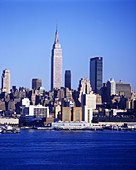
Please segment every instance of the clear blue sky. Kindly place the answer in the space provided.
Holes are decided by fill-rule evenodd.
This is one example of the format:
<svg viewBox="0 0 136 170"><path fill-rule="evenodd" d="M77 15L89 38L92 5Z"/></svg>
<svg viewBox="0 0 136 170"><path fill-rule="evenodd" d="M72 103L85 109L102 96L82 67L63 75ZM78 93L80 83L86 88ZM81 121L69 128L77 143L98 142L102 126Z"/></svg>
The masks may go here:
<svg viewBox="0 0 136 170"><path fill-rule="evenodd" d="M63 86L64 84L64 74L66 69L70 69L72 73L72 88L77 89L80 78L89 78L89 61L91 57L102 56L104 61L104 83L110 78L114 78L117 83L120 80L126 83L131 83L133 89L136 91L136 0L85 0L55 0L1 0L0 3L0 76L5 68L9 69L11 73L11 86L15 85L18 87L22 86L31 88L31 82L32 78L41 78L46 91L50 89L51 59L51 51L55 36L56 23L58 23L59 40L62 46L63 62Z"/></svg>

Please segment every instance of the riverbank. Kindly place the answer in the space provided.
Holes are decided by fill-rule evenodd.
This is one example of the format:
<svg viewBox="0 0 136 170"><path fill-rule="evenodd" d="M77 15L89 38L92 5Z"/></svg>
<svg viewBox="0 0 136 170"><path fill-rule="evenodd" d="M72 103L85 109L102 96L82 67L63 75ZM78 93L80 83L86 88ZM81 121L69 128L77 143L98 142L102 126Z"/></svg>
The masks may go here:
<svg viewBox="0 0 136 170"><path fill-rule="evenodd" d="M136 122L131 123L129 122L104 122L96 123L92 123L88 124L90 123L78 122L58 122L56 123L52 123L50 127L31 127L33 126L29 127L28 126L20 127L22 129L28 129L45 130L80 130L78 131L83 130L91 130L89 131L98 130L106 130L104 129L113 130L136 130Z"/></svg>

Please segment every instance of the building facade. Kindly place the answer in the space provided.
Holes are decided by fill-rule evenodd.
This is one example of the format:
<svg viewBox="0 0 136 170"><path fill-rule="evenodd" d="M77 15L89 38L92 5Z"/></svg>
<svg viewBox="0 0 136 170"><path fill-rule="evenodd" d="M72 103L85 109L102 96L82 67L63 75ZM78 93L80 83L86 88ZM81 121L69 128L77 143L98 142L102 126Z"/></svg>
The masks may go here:
<svg viewBox="0 0 136 170"><path fill-rule="evenodd" d="M61 88L62 86L62 51L61 46L58 40L58 32L56 27L55 43L54 41L52 52L51 61L51 90L53 90L55 88Z"/></svg>
<svg viewBox="0 0 136 170"><path fill-rule="evenodd" d="M30 105L30 101L29 98L26 98L22 99L22 106L27 107L31 106Z"/></svg>
<svg viewBox="0 0 136 170"><path fill-rule="evenodd" d="M93 114L93 109L96 109L96 95L92 93L88 94L82 94L81 107L82 105L82 120L88 123L91 123L92 122Z"/></svg>
<svg viewBox="0 0 136 170"><path fill-rule="evenodd" d="M69 88L71 91L71 71L70 70L66 70L65 73L65 88Z"/></svg>
<svg viewBox="0 0 136 170"><path fill-rule="evenodd" d="M101 89L103 85L103 58L101 57L94 57L96 58L91 58L90 61L90 81L92 89L95 93L100 94L101 94Z"/></svg>
<svg viewBox="0 0 136 170"><path fill-rule="evenodd" d="M116 94L120 96L124 96L126 98L131 98L131 84L129 83L123 83L121 80L120 82L116 82Z"/></svg>
<svg viewBox="0 0 136 170"><path fill-rule="evenodd" d="M2 80L2 91L8 93L10 93L10 71L6 69L4 71L3 69Z"/></svg>
<svg viewBox="0 0 136 170"><path fill-rule="evenodd" d="M78 122L76 121L81 122L82 120L82 107L62 107L62 121L64 122L68 122L66 121L70 122L73 121L74 122Z"/></svg>
<svg viewBox="0 0 136 170"><path fill-rule="evenodd" d="M107 101L110 102L110 98L112 95L116 95L116 84L114 80L115 79L110 79L107 83Z"/></svg>
<svg viewBox="0 0 136 170"><path fill-rule="evenodd" d="M70 122L71 120L71 107L62 107L62 120L63 122L68 121Z"/></svg>
<svg viewBox="0 0 136 170"><path fill-rule="evenodd" d="M32 79L32 89L37 90L41 87L42 87L42 80L40 79Z"/></svg>
<svg viewBox="0 0 136 170"><path fill-rule="evenodd" d="M23 111L23 115L25 116L29 116L33 118L33 117L36 118L42 118L49 117L49 108L47 107L45 107L41 105L33 106L35 105L31 105L27 107L24 107Z"/></svg>
<svg viewBox="0 0 136 170"><path fill-rule="evenodd" d="M74 122L78 122L76 121L81 122L82 120L82 107L73 107L72 110L72 117Z"/></svg>
<svg viewBox="0 0 136 170"><path fill-rule="evenodd" d="M11 118L7 117L9 118L5 117L1 117L0 120L0 125L10 124L11 125L18 125L19 123L19 119L17 118Z"/></svg>
<svg viewBox="0 0 136 170"><path fill-rule="evenodd" d="M91 82L87 79L89 78L81 78L81 80L79 82L78 93L79 91L79 99L78 97L79 102L81 102L81 98L82 94L90 94L92 90L90 83Z"/></svg>

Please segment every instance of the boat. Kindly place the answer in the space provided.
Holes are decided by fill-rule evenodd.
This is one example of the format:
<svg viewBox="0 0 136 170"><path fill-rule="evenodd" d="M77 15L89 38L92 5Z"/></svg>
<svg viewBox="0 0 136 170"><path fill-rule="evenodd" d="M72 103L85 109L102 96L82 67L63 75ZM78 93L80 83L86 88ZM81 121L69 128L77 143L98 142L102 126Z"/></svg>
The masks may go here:
<svg viewBox="0 0 136 170"><path fill-rule="evenodd" d="M13 127L9 125L5 125L1 130L1 133L20 133L20 128L13 128Z"/></svg>

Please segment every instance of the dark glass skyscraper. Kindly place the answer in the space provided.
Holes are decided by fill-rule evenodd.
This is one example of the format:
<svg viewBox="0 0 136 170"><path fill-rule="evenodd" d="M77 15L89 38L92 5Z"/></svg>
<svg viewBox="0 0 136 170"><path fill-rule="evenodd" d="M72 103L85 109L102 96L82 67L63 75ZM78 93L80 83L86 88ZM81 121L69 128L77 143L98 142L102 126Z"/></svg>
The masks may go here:
<svg viewBox="0 0 136 170"><path fill-rule="evenodd" d="M93 91L98 94L101 94L101 90L103 83L103 58L101 57L94 57L96 58L91 58L90 61L90 83Z"/></svg>
<svg viewBox="0 0 136 170"><path fill-rule="evenodd" d="M69 88L71 91L71 71L70 70L66 70L65 73L65 88Z"/></svg>

